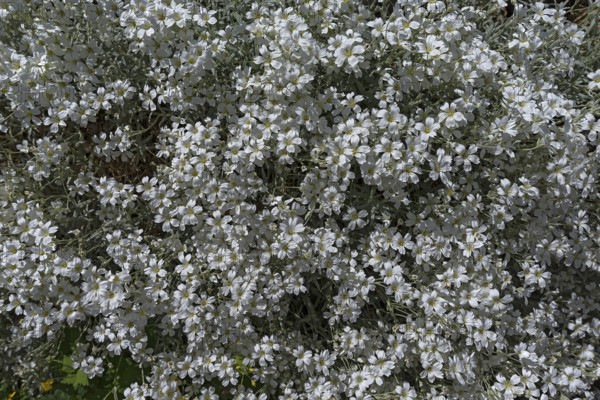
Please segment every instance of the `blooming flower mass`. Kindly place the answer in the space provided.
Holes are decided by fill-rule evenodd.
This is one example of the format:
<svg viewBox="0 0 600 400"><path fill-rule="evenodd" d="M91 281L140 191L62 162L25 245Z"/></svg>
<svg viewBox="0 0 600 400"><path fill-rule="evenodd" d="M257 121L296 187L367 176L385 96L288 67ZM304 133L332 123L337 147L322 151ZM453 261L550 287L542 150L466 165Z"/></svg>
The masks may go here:
<svg viewBox="0 0 600 400"><path fill-rule="evenodd" d="M227 0L104 0L58 1L26 0L0 5L0 397L37 398L69 389L79 398L289 400L338 399L600 399L600 137L599 0L564 2L443 0Z"/></svg>

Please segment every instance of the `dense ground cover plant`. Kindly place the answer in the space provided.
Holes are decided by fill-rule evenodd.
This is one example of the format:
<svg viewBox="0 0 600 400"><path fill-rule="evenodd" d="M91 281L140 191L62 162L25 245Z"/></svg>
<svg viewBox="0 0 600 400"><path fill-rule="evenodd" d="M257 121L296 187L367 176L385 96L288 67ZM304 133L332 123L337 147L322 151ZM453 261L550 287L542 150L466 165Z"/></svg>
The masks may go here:
<svg viewBox="0 0 600 400"><path fill-rule="evenodd" d="M73 1L26 1L0 5L0 358L0 388L9 396L67 396L138 399L554 399L599 398L596 382L600 376L600 195L597 182L600 152L600 79L598 1L590 1L577 25L567 20L565 7L516 2L510 16L501 13L506 1L399 0L395 3L338 0L266 1L117 0Z"/></svg>

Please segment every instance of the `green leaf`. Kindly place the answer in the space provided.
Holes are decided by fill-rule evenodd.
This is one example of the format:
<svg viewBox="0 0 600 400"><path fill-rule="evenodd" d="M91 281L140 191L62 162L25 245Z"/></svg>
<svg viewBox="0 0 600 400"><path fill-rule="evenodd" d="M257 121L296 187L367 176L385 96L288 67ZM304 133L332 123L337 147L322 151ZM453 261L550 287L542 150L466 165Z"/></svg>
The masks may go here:
<svg viewBox="0 0 600 400"><path fill-rule="evenodd" d="M70 374L74 372L73 364L73 360L68 356L63 356L61 363L62 366L60 371Z"/></svg>
<svg viewBox="0 0 600 400"><path fill-rule="evenodd" d="M70 384L71 385L75 388L79 386L87 386L89 385L88 378L86 373L80 370L79 370L74 373L70 374L63 378L62 382L66 384Z"/></svg>
<svg viewBox="0 0 600 400"><path fill-rule="evenodd" d="M38 397L38 400L69 400L73 399L73 396L71 396L67 393L61 390L57 390L53 392L48 394L43 395L40 397Z"/></svg>

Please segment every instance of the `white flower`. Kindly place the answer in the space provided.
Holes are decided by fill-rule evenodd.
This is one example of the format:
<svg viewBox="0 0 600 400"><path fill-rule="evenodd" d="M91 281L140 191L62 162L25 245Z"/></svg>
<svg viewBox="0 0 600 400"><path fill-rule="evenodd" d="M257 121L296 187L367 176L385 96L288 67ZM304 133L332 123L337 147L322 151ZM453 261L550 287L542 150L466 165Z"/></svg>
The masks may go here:
<svg viewBox="0 0 600 400"><path fill-rule="evenodd" d="M440 361L434 360L436 361L423 361L422 364L423 370L420 374L420 378L426 378L431 384L437 379L443 379L444 375L443 370L442 372L443 365Z"/></svg>
<svg viewBox="0 0 600 400"><path fill-rule="evenodd" d="M348 221L348 229L352 230L358 228L362 228L367 225L364 219L368 214L367 210L363 210L357 211L354 207L350 207L345 215L344 214L343 220Z"/></svg>
<svg viewBox="0 0 600 400"><path fill-rule="evenodd" d="M121 355L123 349L128 348L129 344L129 340L125 338L125 331L119 331L116 335L112 334L109 338L111 342L107 346L107 350L116 355Z"/></svg>
<svg viewBox="0 0 600 400"><path fill-rule="evenodd" d="M398 400L413 400L417 398L417 394L416 392L411 386L408 382L403 382L402 386L396 386L394 392L398 394L399 395Z"/></svg>
<svg viewBox="0 0 600 400"><path fill-rule="evenodd" d="M102 367L103 361L101 358L94 358L93 356L89 356L82 361L80 367L83 371L87 373L89 379L93 379L93 378L102 374L104 370L103 365Z"/></svg>
<svg viewBox="0 0 600 400"><path fill-rule="evenodd" d="M454 149L458 155L454 159L456 165L463 165L463 169L467 172L470 172L472 169L472 164L479 164L480 160L477 155L478 149L476 145L470 145L468 149L462 144L457 144Z"/></svg>
<svg viewBox="0 0 600 400"><path fill-rule="evenodd" d="M152 100L156 97L157 93L155 89L150 89L149 85L145 85L144 88L143 93L139 93L139 97L142 102L142 107L151 111L155 111L156 109L156 104Z"/></svg>
<svg viewBox="0 0 600 400"><path fill-rule="evenodd" d="M439 123L435 121L435 118L427 117L424 122L425 123L420 122L415 124L415 129L421 133L421 138L423 141L427 141L436 136L438 131L441 127Z"/></svg>
<svg viewBox="0 0 600 400"><path fill-rule="evenodd" d="M448 50L448 48L443 41L434 35L427 35L424 42L417 42L415 45L420 53L422 53L425 60L436 59L440 57L444 53Z"/></svg>
<svg viewBox="0 0 600 400"><path fill-rule="evenodd" d="M199 26L204 28L208 25L214 25L218 22L214 15L218 12L214 10L208 10L203 7L199 7L197 11L193 16L193 21L197 23Z"/></svg>
<svg viewBox="0 0 600 400"><path fill-rule="evenodd" d="M317 372L321 373L325 376L329 376L330 372L330 368L334 365L336 358L337 358L335 354L330 354L329 350L325 350L313 356L313 364Z"/></svg>
<svg viewBox="0 0 600 400"><path fill-rule="evenodd" d="M587 76L590 80L588 84L588 88L592 90L596 89L600 89L600 69L596 70L596 71L588 73Z"/></svg>
<svg viewBox="0 0 600 400"><path fill-rule="evenodd" d="M53 239L53 234L57 232L58 228L57 226L51 226L51 222L49 221L42 225L38 225L36 229L35 229L33 233L35 240L36 245L40 245L45 246L49 245Z"/></svg>
<svg viewBox="0 0 600 400"><path fill-rule="evenodd" d="M282 55L279 50L269 50L266 46L262 45L259 50L260 55L254 58L254 63L259 65L264 64L268 65L275 69L279 69L283 65L279 59Z"/></svg>
<svg viewBox="0 0 600 400"><path fill-rule="evenodd" d="M366 367L361 370L355 372L351 374L349 387L357 390L355 391L363 392L369 388L374 382L374 378L372 374L368 370Z"/></svg>
<svg viewBox="0 0 600 400"><path fill-rule="evenodd" d="M521 381L518 375L514 374L508 379L499 373L496 377L496 382L493 387L499 391L504 394L504 399L513 399L520 395L524 394L525 390L523 386L521 385Z"/></svg>
<svg viewBox="0 0 600 400"><path fill-rule="evenodd" d="M441 106L441 111L438 115L439 121L443 121L446 127L452 129L457 128L458 126L467 122L465 117L462 112L458 111L456 106L454 103L450 104L446 103Z"/></svg>
<svg viewBox="0 0 600 400"><path fill-rule="evenodd" d="M374 366L373 372L379 377L375 379L380 386L383 382L383 378L382 380L381 377L386 377L390 376L395 366L395 362L388 359L384 351L382 350L377 350L375 354L369 357L368 361Z"/></svg>
<svg viewBox="0 0 600 400"><path fill-rule="evenodd" d="M168 9L167 18L165 21L165 26L170 27L174 25L178 26L179 28L183 28L191 17L189 10L186 9L183 4L172 3Z"/></svg>
<svg viewBox="0 0 600 400"><path fill-rule="evenodd" d="M302 241L301 233L304 232L305 228L298 217L292 217L292 218L288 218L287 222L281 224L281 228L284 236L284 240L288 241L297 242L295 243Z"/></svg>
<svg viewBox="0 0 600 400"><path fill-rule="evenodd" d="M309 350L305 350L303 346L299 346L298 348L293 351L293 354L296 359L295 363L296 367L300 370L307 370L312 364L312 352Z"/></svg>
<svg viewBox="0 0 600 400"><path fill-rule="evenodd" d="M137 25L139 28L137 32L137 37L141 39L145 36L149 37L153 35L155 31L153 25L151 21L147 19L142 19L137 22Z"/></svg>
<svg viewBox="0 0 600 400"><path fill-rule="evenodd" d="M579 379L582 375L581 369L571 366L567 366L564 370L560 377L561 383L563 385L568 386L569 392L573 393L577 392L585 387L585 385L581 379Z"/></svg>
<svg viewBox="0 0 600 400"><path fill-rule="evenodd" d="M362 39L358 38L358 39L345 38L342 42L340 46L334 51L335 63L339 68L346 63L353 69L351 70L356 70L357 65L364 60L365 47L361 44Z"/></svg>
<svg viewBox="0 0 600 400"><path fill-rule="evenodd" d="M445 307L446 301L438 295L437 291L435 290L429 293L423 293L420 300L421 305L424 309L424 310L427 315L431 315L433 313L439 314L443 314Z"/></svg>

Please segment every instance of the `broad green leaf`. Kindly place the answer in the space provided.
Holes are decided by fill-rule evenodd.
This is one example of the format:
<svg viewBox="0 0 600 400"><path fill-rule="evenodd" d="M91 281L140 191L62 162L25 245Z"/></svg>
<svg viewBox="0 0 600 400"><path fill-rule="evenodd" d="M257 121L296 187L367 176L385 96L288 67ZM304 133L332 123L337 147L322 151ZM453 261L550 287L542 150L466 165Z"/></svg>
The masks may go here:
<svg viewBox="0 0 600 400"><path fill-rule="evenodd" d="M73 387L84 386L88 386L89 382L88 383L88 378L86 373L80 370L76 371L76 372L66 376L62 381L63 383L72 385Z"/></svg>
<svg viewBox="0 0 600 400"><path fill-rule="evenodd" d="M73 360L68 356L63 356L61 363L62 365L61 370L66 373L71 373L74 371L73 366Z"/></svg>

